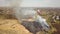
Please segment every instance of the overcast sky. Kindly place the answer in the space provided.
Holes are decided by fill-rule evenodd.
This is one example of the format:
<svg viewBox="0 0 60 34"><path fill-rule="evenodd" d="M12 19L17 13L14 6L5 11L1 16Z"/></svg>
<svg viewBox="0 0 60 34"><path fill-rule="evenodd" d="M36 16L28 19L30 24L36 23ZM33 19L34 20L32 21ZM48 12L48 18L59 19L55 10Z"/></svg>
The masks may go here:
<svg viewBox="0 0 60 34"><path fill-rule="evenodd" d="M21 0L21 2L18 0L20 4L21 7L60 7L60 0ZM10 5L15 3L11 3L15 1L16 0L0 0L0 6L12 6Z"/></svg>

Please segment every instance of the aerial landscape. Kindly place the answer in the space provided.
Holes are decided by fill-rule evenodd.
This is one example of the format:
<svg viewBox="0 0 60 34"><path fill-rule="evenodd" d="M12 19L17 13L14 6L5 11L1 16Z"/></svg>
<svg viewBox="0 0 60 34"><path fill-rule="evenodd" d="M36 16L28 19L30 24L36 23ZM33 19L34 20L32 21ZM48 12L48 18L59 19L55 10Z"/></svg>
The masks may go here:
<svg viewBox="0 0 60 34"><path fill-rule="evenodd" d="M0 0L0 34L60 34L60 0Z"/></svg>
<svg viewBox="0 0 60 34"><path fill-rule="evenodd" d="M11 8L4 8L2 7L2 8L0 8L0 34L33 34L34 33L33 31L35 30L35 28L33 28L33 27L35 27L34 25L33 27L30 28L33 28L33 30L32 29L29 29L30 27L27 27L24 25L24 23L22 24L19 23L19 20L15 17L14 12ZM48 34L59 34L60 33L60 27L59 26L60 26L60 9L59 8L37 8L33 10L36 10L39 9L41 13L40 16L42 16L43 18L45 18L50 27L50 30L47 32ZM44 34L46 31L38 31L35 33L40 34L41 33L41 34ZM58 15L59 16L59 19L56 19ZM36 28L37 30L40 30L40 29ZM30 26L32 25L30 22ZM37 23L35 25L37 25L39 27L39 25L37 25ZM56 18L53 18L55 16ZM26 24L28 26L28 24ZM13 11L11 12L11 11ZM29 22L28 23L29 23ZM33 32L33 33L32 32Z"/></svg>

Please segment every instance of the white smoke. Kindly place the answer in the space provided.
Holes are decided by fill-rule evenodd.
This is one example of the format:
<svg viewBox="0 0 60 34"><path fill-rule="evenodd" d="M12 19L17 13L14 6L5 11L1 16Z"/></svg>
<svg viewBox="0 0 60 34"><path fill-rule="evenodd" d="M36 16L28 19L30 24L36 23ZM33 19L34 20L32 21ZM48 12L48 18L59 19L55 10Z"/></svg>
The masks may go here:
<svg viewBox="0 0 60 34"><path fill-rule="evenodd" d="M42 16L40 16L36 13L38 12L33 9L35 8L21 8L17 11L16 12L15 14L18 19L18 20L23 22L22 19L26 19L30 17L33 17L31 18L36 20L35 21L40 23L44 30L48 31L49 30L49 26L47 22L46 23L46 19L42 18ZM36 16L37 16L37 17L36 18Z"/></svg>
<svg viewBox="0 0 60 34"><path fill-rule="evenodd" d="M50 27L46 21L46 19L42 18L42 16L37 15L37 17L36 21L40 23L44 30L48 31L50 28Z"/></svg>
<svg viewBox="0 0 60 34"><path fill-rule="evenodd" d="M15 10L15 14L17 18L21 21L23 20L21 19L27 19L31 17L34 19L35 19L34 16L35 18L36 11L32 8L19 8L19 11L18 8L16 12Z"/></svg>

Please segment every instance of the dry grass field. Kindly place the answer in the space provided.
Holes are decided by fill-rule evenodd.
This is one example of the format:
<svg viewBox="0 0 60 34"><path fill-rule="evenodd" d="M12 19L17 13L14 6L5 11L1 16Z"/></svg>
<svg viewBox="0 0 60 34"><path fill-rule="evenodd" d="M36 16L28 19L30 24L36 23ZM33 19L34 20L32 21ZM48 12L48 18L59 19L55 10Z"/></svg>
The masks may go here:
<svg viewBox="0 0 60 34"><path fill-rule="evenodd" d="M18 20L14 19L8 19L0 18L0 34L31 34L25 27L20 24L19 24Z"/></svg>
<svg viewBox="0 0 60 34"><path fill-rule="evenodd" d="M4 9L2 8L1 8L0 15L0 34L33 34L27 30L24 26L20 24L18 20L17 19L16 20L14 16L11 15L14 13L11 13L12 10L9 9L8 11L5 7ZM41 15L43 17L46 19L47 19L48 24L51 26L51 30L47 33L50 34L60 34L60 26L59 28L60 24L60 21L56 21L56 23L52 24L51 21L51 17L53 14L57 14L60 15L59 11L60 13L60 9L41 9L42 12ZM36 34L44 34L44 32L41 32L41 31ZM9 11L10 11L10 12L6 12ZM2 9L3 9L3 10L2 11ZM5 11L5 12L4 13L4 11Z"/></svg>

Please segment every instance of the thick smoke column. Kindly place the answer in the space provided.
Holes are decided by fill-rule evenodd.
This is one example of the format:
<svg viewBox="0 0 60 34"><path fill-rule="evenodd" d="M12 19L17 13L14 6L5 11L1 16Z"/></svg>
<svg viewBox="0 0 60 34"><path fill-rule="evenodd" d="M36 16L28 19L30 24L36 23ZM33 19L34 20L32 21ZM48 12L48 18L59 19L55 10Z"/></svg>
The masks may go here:
<svg viewBox="0 0 60 34"><path fill-rule="evenodd" d="M15 14L16 14L16 16L18 20L21 21L21 24L24 26L31 32L35 34L36 33L36 30L37 32L42 29L41 28L46 31L48 31L50 28L47 22L46 22L46 19L42 18L42 16L39 16L36 11L34 10L34 8L19 8L19 10L18 11L17 10ZM29 22L28 20L25 22L23 21L23 19L29 19L30 17L32 17L32 19L35 21L34 23L33 22ZM35 27L38 27L35 29ZM39 29L40 28L40 29ZM37 29L37 30L36 29Z"/></svg>

